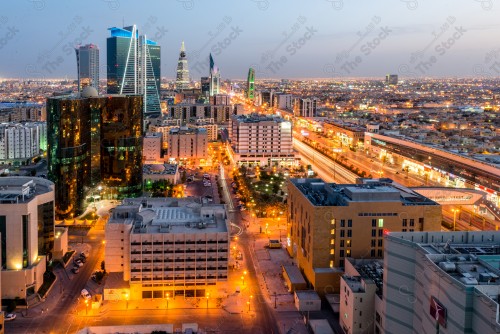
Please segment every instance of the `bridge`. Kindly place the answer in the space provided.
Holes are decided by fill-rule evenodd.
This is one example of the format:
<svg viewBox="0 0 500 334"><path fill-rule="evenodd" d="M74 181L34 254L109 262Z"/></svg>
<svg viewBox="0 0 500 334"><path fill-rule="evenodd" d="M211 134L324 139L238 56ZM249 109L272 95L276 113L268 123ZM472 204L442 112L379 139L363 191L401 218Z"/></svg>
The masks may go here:
<svg viewBox="0 0 500 334"><path fill-rule="evenodd" d="M473 205L482 200L486 194L484 191L465 188L432 187L412 187L411 189L420 194L442 205Z"/></svg>

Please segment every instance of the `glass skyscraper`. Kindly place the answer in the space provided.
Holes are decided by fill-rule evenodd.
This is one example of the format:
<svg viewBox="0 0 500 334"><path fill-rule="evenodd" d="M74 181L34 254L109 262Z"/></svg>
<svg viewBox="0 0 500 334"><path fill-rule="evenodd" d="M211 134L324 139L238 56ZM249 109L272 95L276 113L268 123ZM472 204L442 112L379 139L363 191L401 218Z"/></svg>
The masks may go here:
<svg viewBox="0 0 500 334"><path fill-rule="evenodd" d="M84 46L80 46L75 49L77 61L78 87L78 91L80 92L87 86L93 87L99 92L99 48L93 44L89 44Z"/></svg>
<svg viewBox="0 0 500 334"><path fill-rule="evenodd" d="M94 188L100 184L108 198L120 198L140 196L142 191L142 159L143 95L119 95L99 96L95 95L81 96L68 96L52 97L47 99L48 145L48 176L55 184L55 211L58 219L73 217L82 213L85 207L85 198L90 195L96 195Z"/></svg>
<svg viewBox="0 0 500 334"><path fill-rule="evenodd" d="M176 74L176 89L180 90L187 89L188 89L190 84L188 64L185 48L184 42L182 42L179 56L177 69Z"/></svg>
<svg viewBox="0 0 500 334"><path fill-rule="evenodd" d="M253 100L255 97L255 89L254 85L255 79L255 70L252 68L250 68L248 73L247 82L247 98Z"/></svg>
<svg viewBox="0 0 500 334"><path fill-rule="evenodd" d="M215 64L212 56L211 53L209 57L210 65L210 96L213 96L219 94L220 90L220 74L219 69Z"/></svg>
<svg viewBox="0 0 500 334"><path fill-rule="evenodd" d="M109 94L136 94L143 95L143 105L144 113L161 113L159 96L161 73L161 48L155 41L148 40L146 36L139 36L137 28L134 24L133 26L121 28L114 27L109 28L111 35L107 40L107 85Z"/></svg>

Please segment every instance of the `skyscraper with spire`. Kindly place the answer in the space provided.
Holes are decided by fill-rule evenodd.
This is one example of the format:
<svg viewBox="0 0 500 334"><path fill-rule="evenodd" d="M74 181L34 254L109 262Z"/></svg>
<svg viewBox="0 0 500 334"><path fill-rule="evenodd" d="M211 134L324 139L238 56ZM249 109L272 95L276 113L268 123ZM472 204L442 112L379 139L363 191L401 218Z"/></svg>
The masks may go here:
<svg viewBox="0 0 500 334"><path fill-rule="evenodd" d="M107 92L110 94L132 94L143 95L143 110L145 114L156 113L161 112L159 96L161 71L160 73L161 55L161 50L159 45L155 42L147 39L145 35L139 37L138 28L134 25L129 27L119 28L115 27L109 28L111 35L107 40Z"/></svg>
<svg viewBox="0 0 500 334"><path fill-rule="evenodd" d="M209 60L210 58L210 82L209 95L212 96L219 94L220 88L220 73L218 68L215 64L212 56L210 52Z"/></svg>
<svg viewBox="0 0 500 334"><path fill-rule="evenodd" d="M189 78L189 74L188 63L186 55L184 40L181 45L180 53L177 67L176 78L176 89L181 90L190 88L189 87L190 82Z"/></svg>

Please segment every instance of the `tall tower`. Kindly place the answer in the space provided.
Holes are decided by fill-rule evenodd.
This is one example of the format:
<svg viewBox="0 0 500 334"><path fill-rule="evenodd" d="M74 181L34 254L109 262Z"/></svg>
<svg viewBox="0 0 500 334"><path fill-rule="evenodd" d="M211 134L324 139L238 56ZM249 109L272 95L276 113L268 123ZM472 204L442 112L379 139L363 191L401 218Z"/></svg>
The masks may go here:
<svg viewBox="0 0 500 334"><path fill-rule="evenodd" d="M99 92L99 49L96 45L92 44L88 44L86 45L75 48L77 63L78 85L78 91L81 92L85 86L89 86L93 87Z"/></svg>
<svg viewBox="0 0 500 334"><path fill-rule="evenodd" d="M161 69L160 68L161 59L160 52L160 46L154 41L148 40L146 36L139 36L137 28L135 25L122 28L110 27L111 36L107 40L107 87L108 94L138 94L143 96L143 110L145 114L152 113L158 113L161 111L159 98Z"/></svg>
<svg viewBox="0 0 500 334"><path fill-rule="evenodd" d="M182 42L180 52L177 68L176 77L176 88L180 90L187 89L189 88L189 72L187 59L186 55L184 42Z"/></svg>
<svg viewBox="0 0 500 334"><path fill-rule="evenodd" d="M247 98L253 100L255 97L255 89L254 85L255 77L255 70L252 68L250 68L248 73L247 84Z"/></svg>
<svg viewBox="0 0 500 334"><path fill-rule="evenodd" d="M215 64L212 56L210 52L210 58L209 56L210 62L210 86L209 91L210 91L209 95L212 96L219 94L220 88L220 73L218 68Z"/></svg>

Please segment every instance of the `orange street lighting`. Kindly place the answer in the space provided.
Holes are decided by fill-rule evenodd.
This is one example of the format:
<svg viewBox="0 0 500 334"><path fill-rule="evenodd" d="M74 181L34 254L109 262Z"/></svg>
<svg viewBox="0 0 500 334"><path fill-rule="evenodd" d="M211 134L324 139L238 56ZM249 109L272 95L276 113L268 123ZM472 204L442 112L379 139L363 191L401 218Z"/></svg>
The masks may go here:
<svg viewBox="0 0 500 334"><path fill-rule="evenodd" d="M167 306L167 310L169 306L168 307L169 303L169 293L166 294Z"/></svg>
<svg viewBox="0 0 500 334"><path fill-rule="evenodd" d="M206 308L208 309L209 294L207 291L206 296Z"/></svg>
<svg viewBox="0 0 500 334"><path fill-rule="evenodd" d="M461 211L458 209L451 209L451 210L453 213L453 231L456 231L456 214Z"/></svg>

